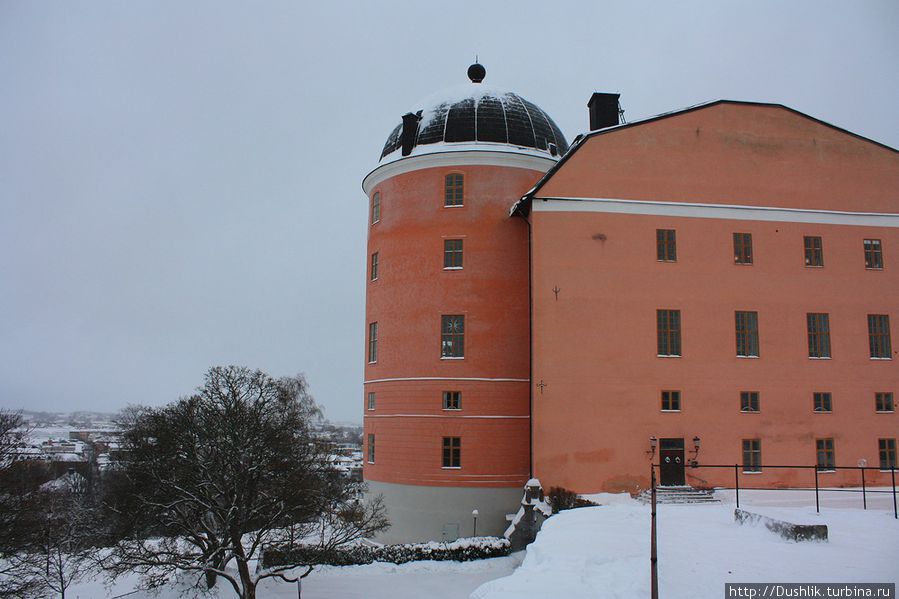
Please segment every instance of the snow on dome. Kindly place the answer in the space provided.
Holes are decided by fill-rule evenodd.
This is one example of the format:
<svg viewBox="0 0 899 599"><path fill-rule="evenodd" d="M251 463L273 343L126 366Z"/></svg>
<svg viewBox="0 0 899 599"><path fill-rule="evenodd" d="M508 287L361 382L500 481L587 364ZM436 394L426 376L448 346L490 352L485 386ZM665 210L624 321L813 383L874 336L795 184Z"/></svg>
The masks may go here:
<svg viewBox="0 0 899 599"><path fill-rule="evenodd" d="M472 145L496 144L536 150L545 155L555 156L564 153L568 149L568 144L558 126L542 109L513 92L473 81L467 84L454 87L431 96L416 105L412 113L419 117L417 129L413 132L412 148L436 144L432 151L443 151L436 148L444 143ZM390 133L381 155L381 160L403 148L403 123Z"/></svg>

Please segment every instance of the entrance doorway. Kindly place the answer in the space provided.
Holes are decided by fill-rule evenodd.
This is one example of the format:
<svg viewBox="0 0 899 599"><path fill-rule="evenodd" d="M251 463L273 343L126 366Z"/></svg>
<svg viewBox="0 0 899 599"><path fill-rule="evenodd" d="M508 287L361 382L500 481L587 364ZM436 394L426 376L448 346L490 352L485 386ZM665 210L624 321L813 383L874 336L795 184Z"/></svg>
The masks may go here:
<svg viewBox="0 0 899 599"><path fill-rule="evenodd" d="M660 441L660 486L681 486L685 484L685 463L684 438L662 438Z"/></svg>

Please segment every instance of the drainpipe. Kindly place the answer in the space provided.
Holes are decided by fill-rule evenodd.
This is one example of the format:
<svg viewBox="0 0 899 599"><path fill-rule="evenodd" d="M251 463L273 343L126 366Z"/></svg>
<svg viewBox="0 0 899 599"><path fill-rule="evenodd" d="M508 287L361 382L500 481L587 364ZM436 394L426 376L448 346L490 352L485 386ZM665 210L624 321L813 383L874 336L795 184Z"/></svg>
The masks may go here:
<svg viewBox="0 0 899 599"><path fill-rule="evenodd" d="M533 411L533 403L534 399L533 392L533 313L532 286L532 228L529 216L524 218L528 228L528 299L529 321L529 417L529 478L534 479L534 446Z"/></svg>

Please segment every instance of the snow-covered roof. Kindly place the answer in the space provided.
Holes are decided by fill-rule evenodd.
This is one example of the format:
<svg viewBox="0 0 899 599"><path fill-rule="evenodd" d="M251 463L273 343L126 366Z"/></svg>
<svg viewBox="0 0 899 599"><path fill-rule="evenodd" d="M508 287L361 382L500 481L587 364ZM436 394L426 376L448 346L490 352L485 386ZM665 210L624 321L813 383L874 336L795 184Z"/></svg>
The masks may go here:
<svg viewBox="0 0 899 599"><path fill-rule="evenodd" d="M417 103L410 112L417 116L417 125L413 133L412 150L415 155L432 151L446 151L446 144L463 145L468 149L484 146L494 149L498 146L537 152L545 156L563 155L569 145L556 124L542 109L513 92L473 80L467 84L450 88ZM403 145L403 122L389 134L381 155L381 162L400 158Z"/></svg>

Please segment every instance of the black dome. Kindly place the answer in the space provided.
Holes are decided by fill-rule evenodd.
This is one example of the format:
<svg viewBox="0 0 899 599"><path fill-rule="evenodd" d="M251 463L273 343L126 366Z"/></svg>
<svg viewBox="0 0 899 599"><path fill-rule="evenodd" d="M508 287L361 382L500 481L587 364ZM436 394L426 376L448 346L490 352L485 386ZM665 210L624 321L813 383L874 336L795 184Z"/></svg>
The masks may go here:
<svg viewBox="0 0 899 599"><path fill-rule="evenodd" d="M549 155L563 154L568 148L568 143L554 121L539 107L515 93L493 89L480 83L471 82L463 88L452 90L414 114L419 117L417 129L413 133L412 148L430 144L453 143L473 143L502 144L545 152ZM403 144L403 123L392 131L386 142L381 155L381 159L401 149ZM433 151L440 151L435 146Z"/></svg>

